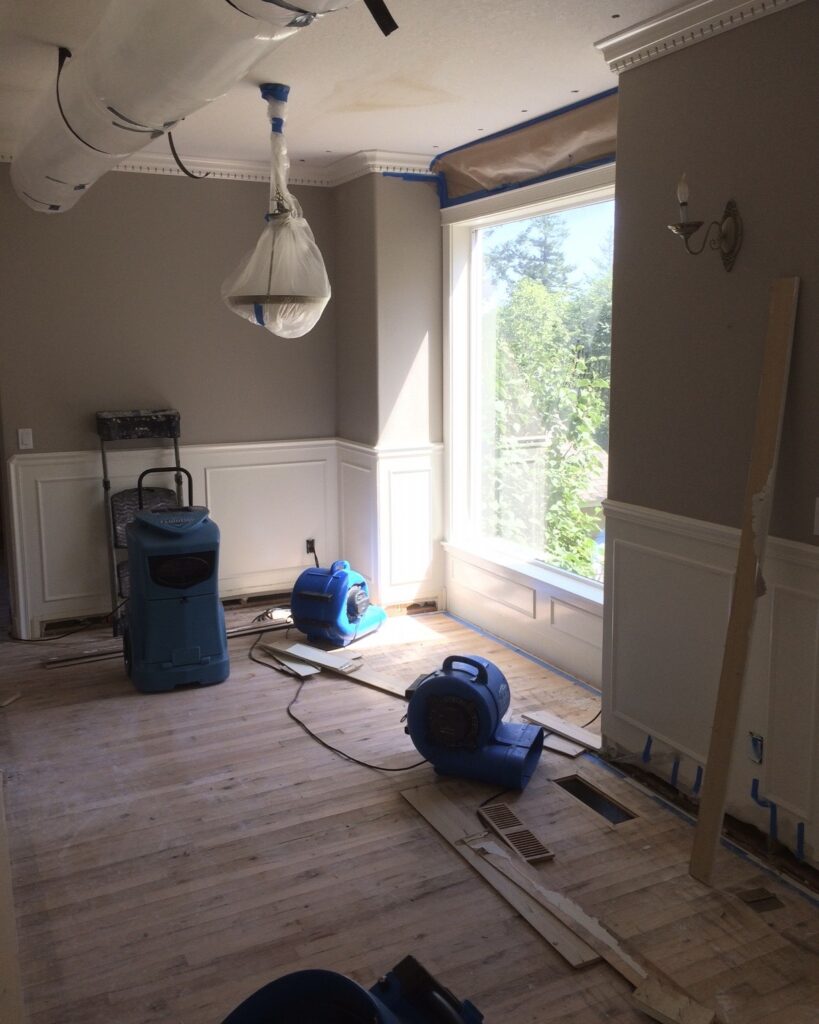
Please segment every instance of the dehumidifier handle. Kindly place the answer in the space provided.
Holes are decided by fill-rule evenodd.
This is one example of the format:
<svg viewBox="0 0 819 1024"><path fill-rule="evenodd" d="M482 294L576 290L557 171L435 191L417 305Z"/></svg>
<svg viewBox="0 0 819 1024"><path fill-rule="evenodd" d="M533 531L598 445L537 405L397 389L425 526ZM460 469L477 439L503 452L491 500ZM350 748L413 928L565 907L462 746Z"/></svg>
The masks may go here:
<svg viewBox="0 0 819 1024"><path fill-rule="evenodd" d="M193 489L192 476L190 472L182 467L158 467L148 469L144 471L139 475L137 483L138 499L138 506L141 511L143 508L143 501L142 497L143 489L143 479L150 474L170 472L183 474L187 477L188 485L188 506L193 507Z"/></svg>
<svg viewBox="0 0 819 1024"><path fill-rule="evenodd" d="M443 666L443 671L448 671L452 669L454 665L459 664L467 665L476 670L476 682L486 685L488 684L488 674L487 670L490 663L486 659L476 656L452 655L444 659Z"/></svg>

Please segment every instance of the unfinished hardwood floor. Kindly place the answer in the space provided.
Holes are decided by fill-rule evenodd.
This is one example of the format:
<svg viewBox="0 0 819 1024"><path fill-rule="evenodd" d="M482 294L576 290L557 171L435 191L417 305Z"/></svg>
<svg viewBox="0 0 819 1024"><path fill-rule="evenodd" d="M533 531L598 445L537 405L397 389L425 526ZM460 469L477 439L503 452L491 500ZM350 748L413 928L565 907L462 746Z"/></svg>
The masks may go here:
<svg viewBox="0 0 819 1024"><path fill-rule="evenodd" d="M282 973L310 966L339 970L368 986L409 952L461 997L473 1000L491 1024L636 1024L647 1019L630 1004L629 986L603 962L574 971L400 797L401 790L435 781L428 764L403 772L375 772L343 760L309 738L285 713L297 681L247 660L251 637L231 639L232 673L223 685L146 697L133 690L118 660L45 671L40 659L105 641L103 630L64 643L0 646L0 694L22 691L22 697L0 712L0 749L24 992L30 1024L216 1024L251 991ZM556 855L536 868L546 886L566 893L625 942L730 1024L814 1024L819 1017L819 908L736 854L720 850L713 891L687 876L692 826L590 755L572 759L548 751L524 794L504 798ZM390 619L381 631L355 645L370 668L406 683L439 666L447 653L476 653L496 661L511 685L514 713L546 709L582 726L599 710L596 695L443 614ZM296 710L322 738L363 759L396 768L419 760L401 724L404 702L324 673L306 682ZM614 826L551 781L578 772L637 816ZM727 892L764 885L784 903L781 909L759 915ZM492 787L458 782L453 787L470 810L494 793ZM247 623L253 610L232 611L230 626Z"/></svg>

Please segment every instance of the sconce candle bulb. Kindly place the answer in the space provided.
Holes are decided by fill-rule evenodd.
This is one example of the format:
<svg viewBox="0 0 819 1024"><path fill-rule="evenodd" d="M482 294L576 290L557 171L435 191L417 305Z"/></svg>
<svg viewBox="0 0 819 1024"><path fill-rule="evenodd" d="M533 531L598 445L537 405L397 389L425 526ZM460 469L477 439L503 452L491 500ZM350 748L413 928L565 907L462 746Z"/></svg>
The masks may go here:
<svg viewBox="0 0 819 1024"><path fill-rule="evenodd" d="M686 173L683 173L678 183L676 192L678 202L680 209L680 220L684 223L687 219L687 210L689 198L689 187L687 181Z"/></svg>
<svg viewBox="0 0 819 1024"><path fill-rule="evenodd" d="M731 270L742 245L743 230L742 221L736 204L732 199L727 203L721 219L712 221L708 226L699 249L691 249L690 240L703 225L703 221L688 221L689 188L686 175L684 172L678 183L676 192L680 213L680 222L668 225L669 230L683 239L685 250L691 255L698 255L704 250L707 242L711 249L719 251L726 272Z"/></svg>

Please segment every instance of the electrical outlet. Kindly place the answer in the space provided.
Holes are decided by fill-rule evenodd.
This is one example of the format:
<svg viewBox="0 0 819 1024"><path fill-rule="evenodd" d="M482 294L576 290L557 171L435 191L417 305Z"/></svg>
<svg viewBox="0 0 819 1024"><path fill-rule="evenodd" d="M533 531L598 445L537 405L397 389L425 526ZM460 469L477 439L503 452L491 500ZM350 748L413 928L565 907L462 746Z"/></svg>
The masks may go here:
<svg viewBox="0 0 819 1024"><path fill-rule="evenodd" d="M763 763L764 749L764 736L750 731L749 736L750 740L749 757L752 762L759 764Z"/></svg>
<svg viewBox="0 0 819 1024"><path fill-rule="evenodd" d="M306 554L315 554L315 538L310 538L305 540L306 550Z"/></svg>
<svg viewBox="0 0 819 1024"><path fill-rule="evenodd" d="M33 432L32 428L18 428L17 432L18 444L18 450L31 450L34 448L33 437Z"/></svg>

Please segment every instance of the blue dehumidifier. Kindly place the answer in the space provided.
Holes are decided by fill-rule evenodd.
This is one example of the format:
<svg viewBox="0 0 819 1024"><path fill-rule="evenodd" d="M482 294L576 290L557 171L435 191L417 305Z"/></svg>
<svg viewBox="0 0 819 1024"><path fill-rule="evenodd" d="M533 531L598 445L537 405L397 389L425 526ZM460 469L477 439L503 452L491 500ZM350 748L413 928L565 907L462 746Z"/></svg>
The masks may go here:
<svg viewBox="0 0 819 1024"><path fill-rule="evenodd" d="M125 618L124 647L126 670L137 689L144 692L164 692L186 684L210 685L224 681L229 676L229 661L223 608L218 595L219 528L209 517L209 509L192 503L192 477L186 469L146 469L138 478L139 510L127 528L127 545L130 581L130 594ZM188 479L188 506L146 509L142 508L142 481L149 473L182 472Z"/></svg>

